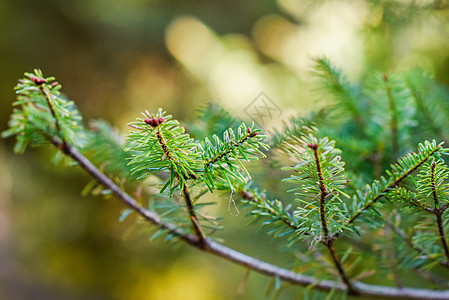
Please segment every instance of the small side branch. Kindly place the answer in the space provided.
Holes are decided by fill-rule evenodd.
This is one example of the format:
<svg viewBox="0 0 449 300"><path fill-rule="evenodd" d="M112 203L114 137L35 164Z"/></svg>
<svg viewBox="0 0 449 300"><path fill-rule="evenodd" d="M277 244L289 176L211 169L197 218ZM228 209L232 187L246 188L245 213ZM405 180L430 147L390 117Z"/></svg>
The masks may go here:
<svg viewBox="0 0 449 300"><path fill-rule="evenodd" d="M201 243L202 247L206 247L206 242L205 244L206 236L201 228L198 220L191 200L190 195L188 188L186 184L184 184L183 191L184 200L185 200L188 210L190 218L197 236L200 240L200 245Z"/></svg>
<svg viewBox="0 0 449 300"><path fill-rule="evenodd" d="M349 294L354 295L358 294L358 293L354 288L346 273L336 252L333 244L335 240L330 240L325 244L328 249L330 253L335 266L336 267L341 278L345 285L347 286Z"/></svg>
<svg viewBox="0 0 449 300"><path fill-rule="evenodd" d="M228 148L224 150L216 156L210 159L204 163L206 167L210 167L208 166L215 163L224 157L230 154L234 150L241 146L241 145L250 138L256 137L257 133L250 130L250 128L248 128L248 132L242 137L238 140L230 144L229 148Z"/></svg>
<svg viewBox="0 0 449 300"><path fill-rule="evenodd" d="M265 204L264 200L263 200L255 193L247 190L241 189L243 190L239 190L239 194L243 199L248 200L256 205L257 205L257 207L270 214L273 218L281 220L286 226L293 230L297 230L298 228L292 221L285 216L282 215L271 207L271 206ZM303 233L307 235L310 233Z"/></svg>
<svg viewBox="0 0 449 300"><path fill-rule="evenodd" d="M444 230L442 218L442 214L441 213L437 213L439 214L436 214L437 226L440 239L441 243L445 253L448 262L449 264L449 251L446 236Z"/></svg>
<svg viewBox="0 0 449 300"><path fill-rule="evenodd" d="M180 174L176 173L176 177L179 183L182 188L183 197L185 201L188 211L190 220L197 236L198 236L200 243L201 247L206 247L205 239L206 237L202 229L201 228L193 206L188 188L186 182L181 183ZM173 156L165 140L160 128L157 128L156 135L159 143L164 152L164 155L170 160L172 164L176 165L176 161Z"/></svg>
<svg viewBox="0 0 449 300"><path fill-rule="evenodd" d="M411 174L422 165L435 153L440 150L440 147L437 147L412 167L406 172L397 178L393 181L386 187L379 192L372 200L367 203L360 209L356 211L352 217L348 220L346 225L352 224L362 213L368 209L373 205L380 199L390 190L392 189L398 185L407 177Z"/></svg>
<svg viewBox="0 0 449 300"><path fill-rule="evenodd" d="M387 226L399 237L411 248L418 252L421 256L423 256L427 258L431 258L432 256L424 249L418 245L415 244L410 237L406 236L408 235L398 227L393 224L390 220L386 220L385 225ZM449 269L449 262L445 261L439 261L439 264L444 267Z"/></svg>
<svg viewBox="0 0 449 300"><path fill-rule="evenodd" d="M328 190L324 182L318 151L318 144L310 144L307 146L313 150L315 161L318 178L318 181L320 192L319 208L321 225L323 234L323 239L326 244L329 238L329 233L327 225L326 215L325 208L325 201L329 194Z"/></svg>
<svg viewBox="0 0 449 300"><path fill-rule="evenodd" d="M64 148L66 143L65 139L64 134L60 126L60 124L58 116L57 116L53 106L53 97L51 93L49 93L44 84L40 84L39 87L40 90L47 102L48 107L55 121L54 123L57 131L59 134L62 141L61 149L63 149Z"/></svg>
<svg viewBox="0 0 449 300"><path fill-rule="evenodd" d="M320 160L318 150L318 144L309 144L308 146L313 150L318 178L318 182L320 191L320 198L319 202L320 218L323 235L323 243L328 249L331 255L332 260L339 273L342 280L347 287L350 294L357 294L353 287L340 261L333 245L334 239L329 236L329 230L327 226L326 214L325 207L325 200L329 197L329 193L328 189L325 184Z"/></svg>
<svg viewBox="0 0 449 300"><path fill-rule="evenodd" d="M444 250L446 258L449 264L449 250L447 242L443 224L442 215L444 212L444 210L439 208L439 202L438 195L436 190L435 173L436 163L434 160L431 164L430 168L431 174L431 183L432 195L434 202L434 212L433 212L436 218L438 231L439 235L440 241Z"/></svg>

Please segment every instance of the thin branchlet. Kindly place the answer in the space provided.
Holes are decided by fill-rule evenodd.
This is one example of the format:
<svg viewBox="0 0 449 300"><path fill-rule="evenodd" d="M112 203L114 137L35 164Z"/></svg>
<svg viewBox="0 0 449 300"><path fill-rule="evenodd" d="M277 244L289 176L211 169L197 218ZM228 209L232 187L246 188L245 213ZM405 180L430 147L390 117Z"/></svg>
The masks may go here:
<svg viewBox="0 0 449 300"><path fill-rule="evenodd" d="M196 234L200 240L200 244L204 247L206 246L205 239L206 237L200 225L193 206L187 184L186 182L182 183L180 178L180 174L176 173L176 177L180 185L182 185L182 194L188 210L190 220L192 224ZM174 159L172 154L166 142L162 132L158 126L157 128L156 135L159 143L164 152L164 155L170 160L172 164L176 164L176 160Z"/></svg>
<svg viewBox="0 0 449 300"><path fill-rule="evenodd" d="M434 203L434 212L433 212L436 218L439 237L441 243L446 257L447 262L449 262L449 250L443 224L442 215L444 212L444 210L441 210L439 206L439 201L437 193L437 189L435 179L435 171L436 165L437 165L435 161L433 161L430 166L430 170L431 174L430 173L431 182L432 196Z"/></svg>
<svg viewBox="0 0 449 300"><path fill-rule="evenodd" d="M44 83L47 81L41 81L44 80L43 78L37 78L42 80L40 81L38 80L33 80L33 77L32 79L39 87L39 89L45 98L47 102L48 107L54 119L54 123L57 131L60 136L61 140L62 140L61 149L64 149L66 144L67 143L63 132L61 128L59 119L55 111L53 104L53 97L51 93L47 90Z"/></svg>
<svg viewBox="0 0 449 300"><path fill-rule="evenodd" d="M239 147L246 141L250 138L257 136L257 132L250 131L249 127L248 129L248 133L236 141L231 144L231 147L228 148L223 151L216 156L212 158L205 162L205 166L207 167L210 165L215 163L224 157L230 154L234 150Z"/></svg>
<svg viewBox="0 0 449 300"><path fill-rule="evenodd" d="M357 293L354 288L348 277L338 256L334 247L334 239L329 237L329 230L327 226L327 223L325 207L325 202L329 195L329 191L325 184L322 171L321 163L319 157L318 148L318 144L308 144L308 147L312 149L315 161L315 165L318 178L318 182L320 193L319 198L320 196L319 205L321 226L322 226L323 237L322 242L328 249L331 255L332 261L333 261L342 280L348 288L348 292L351 294L355 294Z"/></svg>
<svg viewBox="0 0 449 300"><path fill-rule="evenodd" d="M281 220L283 224L284 224L288 227L293 230L297 230L299 228L287 218L266 204L266 200L261 199L261 198L253 193L243 189L242 188L239 192L240 196L244 199L252 202L258 205L258 207L268 213L274 218ZM308 235L307 231L306 233L302 233Z"/></svg>
<svg viewBox="0 0 449 300"><path fill-rule="evenodd" d="M426 250L415 243L413 241L410 237L408 237L406 233L397 226L390 220L385 220L385 225L387 226L399 237L411 248L413 249L417 252L423 257L428 258L432 258L432 254L431 256ZM449 268L449 263L445 261L438 261L438 263L442 266L446 268Z"/></svg>
<svg viewBox="0 0 449 300"><path fill-rule="evenodd" d="M320 212L320 218L323 235L323 239L326 243L329 237L329 231L327 225L325 206L325 201L329 194L328 190L324 182L318 151L318 144L309 144L308 147L312 149L314 154L316 169L318 177L318 181L320 192L319 208Z"/></svg>

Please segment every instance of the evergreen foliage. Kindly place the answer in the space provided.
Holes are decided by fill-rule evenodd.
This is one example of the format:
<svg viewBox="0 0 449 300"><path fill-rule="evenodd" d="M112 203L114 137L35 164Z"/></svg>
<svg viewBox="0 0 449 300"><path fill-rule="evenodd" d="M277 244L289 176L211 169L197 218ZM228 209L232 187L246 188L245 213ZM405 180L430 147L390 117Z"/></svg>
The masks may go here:
<svg viewBox="0 0 449 300"><path fill-rule="evenodd" d="M221 228L219 216L207 215L204 207L215 204L207 200L209 193L220 190L235 192L249 210L247 216L252 216L275 237L288 239L285 244L316 261L303 268L303 274L318 276L314 287L334 292L338 290L354 295L384 295L386 288L377 294L356 280L377 269L377 279L382 282L382 276L392 274L398 288L395 292L403 293L401 277L405 270L411 270L426 280L449 270L448 220L449 194L449 169L444 159L449 150L442 146L448 135L449 93L424 71L417 69L395 74L368 74L361 83L352 83L326 59L319 59L316 68L318 82L316 95L333 101L324 105L321 111L302 118L292 118L283 131L278 131L269 140L260 129L235 120L220 107L205 107L197 120L185 126L161 109L154 113L145 110L142 117L128 124L132 129L125 139L111 126L101 120L93 122L88 130L84 128L78 111L72 102L61 96L59 85L36 69L35 74L27 73L16 88L18 98L7 130L2 137L16 136L15 151L21 153L30 145L53 144L88 170L87 163L74 153L74 148L88 156L125 189L120 178L125 179L127 185L149 186L159 192L146 194L141 206L122 195L112 183L101 182L131 207L122 214L121 221L134 211L158 226L153 238L165 235L168 241L176 237L202 249L225 256L233 256L211 242L208 237ZM246 164L271 155L268 144L280 150L295 163L288 167L282 159L275 164L283 166L284 175L278 178L251 176ZM278 189L271 191L260 188L275 180ZM433 282L433 289L449 288L447 282ZM324 279L337 279L343 283L329 287ZM278 278L287 279L285 273L267 273ZM263 269L253 261L245 263L258 270ZM267 168L266 172L277 175L279 170ZM359 261L370 261L363 268Z"/></svg>

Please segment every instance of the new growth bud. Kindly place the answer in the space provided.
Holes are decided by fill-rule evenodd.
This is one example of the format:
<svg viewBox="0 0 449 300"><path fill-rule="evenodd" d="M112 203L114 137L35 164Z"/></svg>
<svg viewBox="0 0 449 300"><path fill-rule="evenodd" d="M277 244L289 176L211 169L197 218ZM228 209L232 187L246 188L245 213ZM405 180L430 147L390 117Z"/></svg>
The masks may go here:
<svg viewBox="0 0 449 300"><path fill-rule="evenodd" d="M146 119L143 121L147 124L153 127L157 127L157 126L165 121L165 118L161 117L159 118L151 117L153 118Z"/></svg>
<svg viewBox="0 0 449 300"><path fill-rule="evenodd" d="M249 133L249 137L255 137L258 133L259 132L254 132L251 130L252 129L248 127L247 130L248 135Z"/></svg>
<svg viewBox="0 0 449 300"><path fill-rule="evenodd" d="M319 146L315 143L313 144L311 143L307 145L308 147L314 150L316 150L318 147Z"/></svg>
<svg viewBox="0 0 449 300"><path fill-rule="evenodd" d="M45 78L41 78L33 75L31 77L30 75L30 80L31 80L37 85L39 85L37 86L44 84L42 83L46 83L46 79Z"/></svg>

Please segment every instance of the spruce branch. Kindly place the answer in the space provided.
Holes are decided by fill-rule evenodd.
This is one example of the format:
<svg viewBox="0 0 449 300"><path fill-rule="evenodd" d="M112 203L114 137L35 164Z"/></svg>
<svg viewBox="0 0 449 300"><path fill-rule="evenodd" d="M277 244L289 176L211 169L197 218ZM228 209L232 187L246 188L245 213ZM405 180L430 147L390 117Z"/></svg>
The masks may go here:
<svg viewBox="0 0 449 300"><path fill-rule="evenodd" d="M329 232L327 226L326 214L325 207L325 201L329 194L326 185L325 185L318 153L318 144L308 144L307 146L312 149L315 159L316 170L318 178L318 183L320 192L319 193L319 211L324 243L326 244L329 238Z"/></svg>
<svg viewBox="0 0 449 300"><path fill-rule="evenodd" d="M350 294L354 294L355 292L353 287L345 271L335 250L334 245L334 240L329 238L329 231L327 226L327 222L325 204L326 199L330 196L329 191L325 183L323 176L323 172L320 160L320 156L318 152L318 144L314 143L310 143L306 145L311 149L312 149L315 160L316 173L317 173L319 189L319 211L321 224L323 235L322 241L329 251L332 259L342 280L347 286Z"/></svg>
<svg viewBox="0 0 449 300"><path fill-rule="evenodd" d="M362 128L365 126L364 113L362 105L364 103L360 100L359 93L359 87L351 85L339 69L332 65L330 61L324 58L316 60L315 73L318 77L322 79L320 82L320 87L317 92L322 93L323 89L333 96L336 101L335 105L330 110L331 113L339 113L346 118L345 114L349 114L358 126Z"/></svg>
<svg viewBox="0 0 449 300"><path fill-rule="evenodd" d="M356 280L361 275L349 278L347 274L356 264L347 266L346 259L351 253L350 249L340 257L335 248L335 241L344 230L357 230L354 221L368 211L375 211L375 205L383 197L407 203L427 216L418 221L412 217L407 220L419 233L410 238L398 226L386 224L407 244L421 254L411 265L400 247L398 257L407 261L398 265L419 267L423 258L430 261L426 268L438 264L449 268L448 244L445 231L447 210L449 203L448 169L439 156L449 151L434 142L420 144L417 153L411 153L400 159L384 177L363 189L356 190L361 184L354 183L353 209L348 209L344 191L348 182L344 174L344 163L341 159L341 151L335 147L335 142L326 138L318 139L310 135L297 137L290 136L283 146L283 150L295 158L297 165L286 169L292 171L293 175L285 181L295 184L297 207L285 206L280 200L268 200L264 193L250 187L249 175L241 161L256 159L265 154L260 149L265 148L259 130L242 124L235 132L230 129L225 130L222 139L217 137L199 142L190 137L182 126L160 109L155 116L146 111L143 118L129 125L136 130L128 134L127 155L134 174L141 178L158 172L165 181L160 196L172 200L173 191L178 189L185 202L185 206L171 201L170 209L174 207L178 219L166 217L172 212L164 210L157 213L152 207L158 206L151 200L149 209L142 207L137 200L124 192L124 188L95 167L80 151L92 151L82 146L85 132L78 112L72 103L59 95L59 86L43 76L38 70L20 82L17 88L18 94L9 129L1 135L6 136L16 135L17 141L15 148L22 152L29 145L53 144L61 152L72 158L77 164L133 211L158 228L156 235L165 233L199 249L261 273L293 284L330 292L339 291L357 296L399 299L449 299L449 290L415 289L401 286L396 264L391 266L399 288L365 284ZM199 221L217 220L213 217L203 216L197 208L208 203L195 202L205 193L217 189L236 190L248 205L253 207L251 214L270 218L263 224L271 224L279 235L294 233L294 240L305 240L311 244L321 242L326 246L341 282L320 279L320 275L308 276L285 269L245 255L213 241L204 234ZM387 79L397 116L397 126L398 148L404 132L402 109L409 98L407 93L397 96L404 91L402 83ZM362 141L360 147L363 151L355 147L353 153L371 153L379 144ZM391 244L387 244L387 253L394 260L393 239L388 231L384 231ZM368 131L373 128L368 117L360 136L369 137ZM200 195L192 196L188 187L193 183L199 187ZM411 183L416 183L416 189L410 189L410 183L402 184L406 178L412 178ZM346 82L337 80L335 86L341 85L344 98ZM189 234L183 226L191 226L194 234ZM189 220L180 212L187 208ZM353 121L346 119L347 125L352 126ZM415 178L413 173L419 169L420 173ZM382 94L383 101L387 100L386 93ZM378 168L384 167L380 158ZM119 159L109 155L107 159ZM433 215L436 219L437 234Z"/></svg>
<svg viewBox="0 0 449 300"><path fill-rule="evenodd" d="M402 230L391 222L391 220L385 220L385 225L387 226L399 237L411 248L415 250L417 252L423 257L427 259L435 259L435 257L429 253L423 248L418 245L418 244L413 242L412 238L411 238ZM438 260L438 263L442 266L446 268L449 268L449 262L445 261Z"/></svg>
<svg viewBox="0 0 449 300"><path fill-rule="evenodd" d="M438 196L438 185L437 180L435 176L435 170L437 166L437 162L433 161L430 165L430 182L434 204L434 214L436 218L439 237L448 263L449 263L449 250L445 232L443 224L442 216L444 212L448 205L440 207L440 202ZM441 186L441 176L443 172L440 172L439 181Z"/></svg>
<svg viewBox="0 0 449 300"><path fill-rule="evenodd" d="M193 226L197 236L199 238L201 246L204 247L206 246L205 240L206 236L202 230L195 212L194 207L191 200L189 191L187 186L186 183L183 187L183 196L187 206L191 222Z"/></svg>
<svg viewBox="0 0 449 300"><path fill-rule="evenodd" d="M246 255L207 238L205 240L206 246L204 247L197 236L185 233L174 225L169 223L164 223L158 215L140 206L136 200L123 191L111 180L101 172L85 157L75 148L68 143L65 148L64 153L76 161L79 165L83 169L107 188L123 203L150 223L163 229L190 245L217 256L265 275L272 277L276 276L282 280L296 285L305 286L310 286L317 290L328 291L335 290L343 292L348 291L346 286L340 283L334 281L318 279L314 277L303 275L271 264ZM449 290L435 290L411 288L398 288L354 282L353 287L357 296L375 297L393 299L419 299L423 300L438 299L449 299ZM52 143L60 150L62 145L59 140L53 138Z"/></svg>
<svg viewBox="0 0 449 300"><path fill-rule="evenodd" d="M40 84L40 78L33 80L34 78L33 76L31 79L37 83L42 94L45 98L47 102L48 107L54 119L54 123L58 133L59 133L63 146L66 142L62 131L60 126L60 122L58 117L56 114L54 107L53 101L53 97L49 90L48 89L44 84Z"/></svg>
<svg viewBox="0 0 449 300"><path fill-rule="evenodd" d="M295 222L295 220L288 211L288 209L284 208L281 201L277 200L267 200L265 194L258 191L254 189L247 187L242 187L238 189L239 194L245 202L251 205L257 207L251 211L251 214L259 216L269 216L272 220L280 222L287 227L287 231L284 231L279 235L282 236L291 232L295 232L298 230L298 226ZM265 225L271 224L271 222L264 222ZM298 234L309 234L306 232L301 232Z"/></svg>
<svg viewBox="0 0 449 300"><path fill-rule="evenodd" d="M172 116L167 116L160 108L157 114L153 115L146 111L144 115L146 119L138 121L132 124L132 128L138 129L139 131L130 133L128 137L131 143L141 143L139 144L131 144L129 150L132 151L141 150L134 154L135 158L131 159L131 163L141 162L151 156L156 144L160 146L155 148L160 150L159 156L153 155L152 160L146 162L145 166L149 169L160 166L159 162L168 161L157 170L170 169L170 178L162 189L169 185L170 195L175 188L174 183L174 177L180 188L180 192L183 196L189 216L190 221L202 245L204 245L205 234L201 228L190 196L187 180L191 178L196 179L199 177L193 169L198 167L197 155L192 151L194 145L188 135L184 134L184 129L179 126L177 122L170 120ZM188 160L183 158L189 155L189 151L193 158L188 156ZM136 166L140 171L142 166Z"/></svg>
<svg viewBox="0 0 449 300"><path fill-rule="evenodd" d="M266 137L261 134L261 129L255 129L254 124L249 128L243 123L235 131L231 128L224 131L222 140L217 135L213 135L212 139L206 138L197 144L196 149L203 161L203 175L205 182L211 191L216 187L216 181L225 182L230 189L234 189L232 182L236 179L245 184L251 177L241 160L248 161L256 160L267 156L259 149L268 150L269 146L262 142Z"/></svg>
<svg viewBox="0 0 449 300"><path fill-rule="evenodd" d="M83 121L74 103L62 97L59 91L61 87L52 77L45 78L40 70L35 69L33 73L25 73L25 78L21 79L15 88L17 96L17 100L13 103L14 109L9 121L9 129L1 133L3 137L15 136L17 140L13 150L18 153L23 153L26 149L28 145L36 146L48 143L48 136L55 136L59 138L83 147L86 142L86 133L81 121Z"/></svg>
<svg viewBox="0 0 449 300"><path fill-rule="evenodd" d="M289 155L297 163L295 166L283 168L285 170L290 170L295 173L289 178L283 180L295 184L296 187L290 190L295 192L299 204L293 214L300 226L298 231L310 233L316 242L321 241L325 242L333 237L332 235L345 229L346 215L346 208L341 196L348 197L343 191L348 181L344 175L344 163L341 159L341 151L335 147L335 142L324 138L319 140L311 135L300 137L292 137L289 141L284 143L283 151Z"/></svg>
<svg viewBox="0 0 449 300"><path fill-rule="evenodd" d="M388 180L381 176L381 181L375 181L372 186L367 186L367 195L362 196L362 193L358 193L359 197L363 201L360 203L364 203L362 207L356 210L346 223L351 224L365 212L369 209L379 200L395 187L399 185L403 180L409 176L420 167L431 157L445 151L440 145L437 145L435 141L431 142L426 141L424 144L420 144L418 148L419 148L417 153L412 152L399 159L397 164L392 166L392 172L386 172L389 176Z"/></svg>

